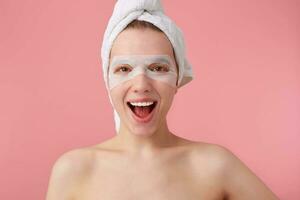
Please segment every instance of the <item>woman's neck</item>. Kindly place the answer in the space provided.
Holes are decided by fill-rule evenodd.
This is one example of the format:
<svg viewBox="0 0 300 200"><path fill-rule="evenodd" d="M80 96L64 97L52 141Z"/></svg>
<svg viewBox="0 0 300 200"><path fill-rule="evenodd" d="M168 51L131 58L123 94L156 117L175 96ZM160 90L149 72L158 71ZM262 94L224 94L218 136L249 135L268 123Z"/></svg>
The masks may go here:
<svg viewBox="0 0 300 200"><path fill-rule="evenodd" d="M118 149L122 149L122 151L124 151L133 155L144 156L148 157L160 152L161 149L166 147L175 146L178 140L178 137L169 131L168 127L166 123L162 123L164 124L157 129L157 130L152 133L148 135L138 135L129 131L128 129L121 125L119 133L115 137L114 139L118 148Z"/></svg>

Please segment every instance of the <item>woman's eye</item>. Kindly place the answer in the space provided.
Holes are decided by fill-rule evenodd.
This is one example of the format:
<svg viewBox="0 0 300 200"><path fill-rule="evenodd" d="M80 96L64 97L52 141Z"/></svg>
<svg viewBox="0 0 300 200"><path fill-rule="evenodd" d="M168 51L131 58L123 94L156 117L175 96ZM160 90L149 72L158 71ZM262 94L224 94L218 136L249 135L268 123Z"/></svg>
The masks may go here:
<svg viewBox="0 0 300 200"><path fill-rule="evenodd" d="M124 66L119 66L115 71L115 73L121 72L122 73L130 72L131 70L131 68L127 66L123 65Z"/></svg>
<svg viewBox="0 0 300 200"><path fill-rule="evenodd" d="M168 66L164 65L152 65L150 68L151 71L158 72L168 72L169 70Z"/></svg>

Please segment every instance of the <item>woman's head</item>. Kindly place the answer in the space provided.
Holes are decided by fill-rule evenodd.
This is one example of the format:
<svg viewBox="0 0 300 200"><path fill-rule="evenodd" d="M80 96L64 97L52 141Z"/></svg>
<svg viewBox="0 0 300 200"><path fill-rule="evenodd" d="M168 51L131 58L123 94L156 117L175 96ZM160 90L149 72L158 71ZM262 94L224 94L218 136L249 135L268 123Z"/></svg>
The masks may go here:
<svg viewBox="0 0 300 200"><path fill-rule="evenodd" d="M106 88L110 91L108 73L109 65L112 58L119 54L129 54L133 53L141 55L141 53L146 53L150 54L157 53L165 53L171 61L176 59L175 70L177 70L177 87L179 88L190 82L193 78L193 71L186 57L184 36L181 30L171 18L166 15L160 0L118 0L115 5L111 16L105 30L101 49L101 53L103 74ZM115 108L114 110L115 128L118 133L120 129L120 117ZM109 101L113 104L111 97ZM138 40L133 35L138 36ZM133 21L138 20L144 22ZM137 35L136 32L140 32Z"/></svg>
<svg viewBox="0 0 300 200"><path fill-rule="evenodd" d="M173 98L177 90L177 84L178 72L172 45L165 34L159 29L153 25L147 22L143 22L135 20L122 31L115 40L112 47L110 55L110 64L115 60L121 58L127 58L128 62L122 61L115 65L109 67L109 74L108 81L110 85L120 79L120 74L127 77L126 81L121 82L110 89L110 95L115 109L119 114L121 121L121 128L124 128L135 134L144 135L150 135L166 124L166 115L172 103ZM150 121L146 122L150 115L153 115ZM154 102L153 105L145 106L150 103ZM148 73L141 73L144 69ZM137 63L136 66L132 66L132 63ZM111 77L116 75L116 80ZM135 103L137 102L144 102L144 104ZM135 118L135 116L140 116L140 119ZM131 75L136 72L136 75ZM159 60L165 60L157 62Z"/></svg>

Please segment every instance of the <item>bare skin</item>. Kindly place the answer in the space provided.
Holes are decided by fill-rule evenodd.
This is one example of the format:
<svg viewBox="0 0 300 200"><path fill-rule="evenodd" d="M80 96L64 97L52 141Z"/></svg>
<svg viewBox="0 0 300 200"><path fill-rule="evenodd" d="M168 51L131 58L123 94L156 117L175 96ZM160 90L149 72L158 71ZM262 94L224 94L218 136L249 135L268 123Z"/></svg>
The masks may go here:
<svg viewBox="0 0 300 200"><path fill-rule="evenodd" d="M107 141L101 144L90 147L73 150L64 154L58 159L53 168L46 200L56 200L60 199L71 200L130 200L134 199L145 200L164 200L168 199L181 200L210 200L237 199L248 200L259 199L268 200L279 199L254 175L239 159L226 149L218 145L199 142L193 142L176 136L174 145L157 149L156 153L143 157L123 151L115 146L113 139Z"/></svg>
<svg viewBox="0 0 300 200"><path fill-rule="evenodd" d="M194 142L179 137L169 131L166 119L167 114L177 90L162 83L151 80L142 75L117 87L110 91L114 107L120 115L121 121L120 131L117 135L110 139L94 146L72 150L64 154L58 159L53 167L46 200L185 200L221 200L225 199L236 200L274 200L278 199L257 176L246 167L233 153L221 146L202 142ZM123 55L149 54L168 55L174 59L172 46L163 33L147 29L145 30L127 30L122 32L115 41L110 56ZM130 111L125 101L130 98L152 97L158 101L156 113L152 121L146 124L137 123L129 115Z"/></svg>

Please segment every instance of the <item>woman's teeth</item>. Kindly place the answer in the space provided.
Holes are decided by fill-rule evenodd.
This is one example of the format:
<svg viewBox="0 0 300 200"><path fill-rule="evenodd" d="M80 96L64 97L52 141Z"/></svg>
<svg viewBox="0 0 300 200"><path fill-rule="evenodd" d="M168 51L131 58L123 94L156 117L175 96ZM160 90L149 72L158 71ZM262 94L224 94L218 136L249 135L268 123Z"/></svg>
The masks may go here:
<svg viewBox="0 0 300 200"><path fill-rule="evenodd" d="M133 106L148 106L153 104L155 102L128 102Z"/></svg>

